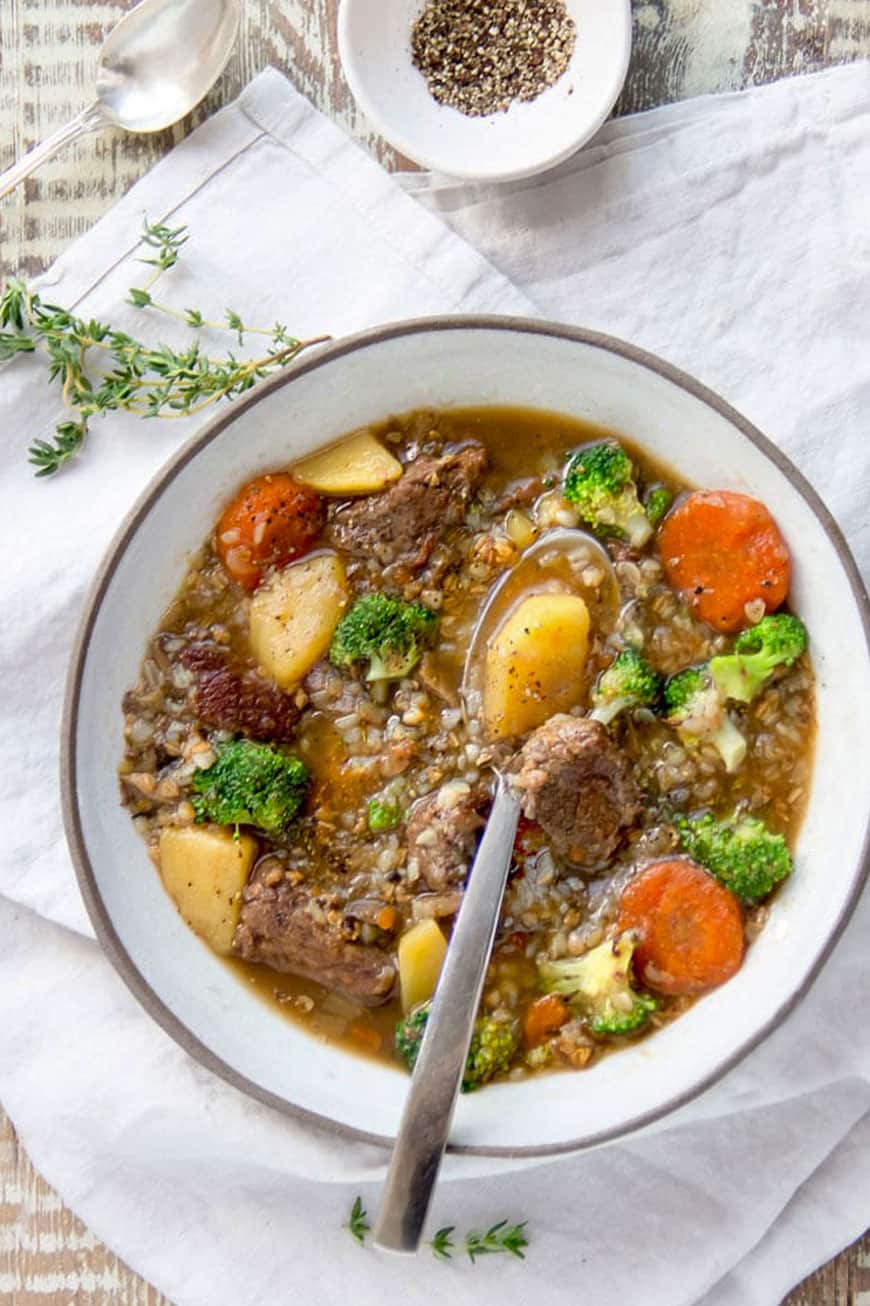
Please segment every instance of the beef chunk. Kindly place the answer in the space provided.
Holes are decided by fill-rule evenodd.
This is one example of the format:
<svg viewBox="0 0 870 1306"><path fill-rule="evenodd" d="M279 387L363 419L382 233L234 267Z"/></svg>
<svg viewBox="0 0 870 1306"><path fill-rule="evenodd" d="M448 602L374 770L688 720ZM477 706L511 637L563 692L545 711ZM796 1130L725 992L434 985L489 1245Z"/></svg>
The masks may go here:
<svg viewBox="0 0 870 1306"><path fill-rule="evenodd" d="M326 659L322 659L314 665L303 680L303 688L307 695L314 700L314 705L327 711L337 717L359 710L360 700L358 696L359 685L335 667Z"/></svg>
<svg viewBox="0 0 870 1306"><path fill-rule="evenodd" d="M449 782L439 790L422 798L415 803L407 823L408 864L416 863L419 876L429 889L439 893L447 888L462 885L475 852L478 833L485 821L480 811L487 801L486 792L461 788L454 782Z"/></svg>
<svg viewBox="0 0 870 1306"><path fill-rule="evenodd" d="M451 708L459 706L460 701L459 694L449 670L445 668L429 653L424 654L416 670L416 675L426 689L439 698Z"/></svg>
<svg viewBox="0 0 870 1306"><path fill-rule="evenodd" d="M400 563L413 572L422 568L447 530L461 521L487 466L486 450L473 442L439 458L422 456L405 467L402 477L386 490L334 509L331 515L330 529L333 542L351 554L376 558L385 564Z"/></svg>
<svg viewBox="0 0 870 1306"><path fill-rule="evenodd" d="M499 515L512 509L529 507L545 492L544 476L534 476L517 480L511 483L492 507L493 514Z"/></svg>
<svg viewBox="0 0 870 1306"><path fill-rule="evenodd" d="M242 734L256 740L281 741L292 737L300 713L293 699L253 669L235 671L229 666L227 654L213 645L203 642L189 645L181 654L181 661L196 677L192 693L192 708L199 720L214 729Z"/></svg>
<svg viewBox="0 0 870 1306"><path fill-rule="evenodd" d="M639 796L625 756L616 748L602 724L588 719L559 714L537 729L521 748L513 768L514 784L521 790L525 815L539 824L551 840L554 849L578 865L595 866L607 860L618 844L623 830L635 820L639 810Z"/></svg>
<svg viewBox="0 0 870 1306"><path fill-rule="evenodd" d="M286 879L270 885L265 882L267 876L257 868L243 892L241 913L234 940L234 950L245 960L266 965L277 971L301 976L316 981L328 989L342 993L365 1006L378 1006L389 999L395 982L395 966L390 956L379 948L349 941L342 936L340 919L333 925L306 885L293 885Z"/></svg>
<svg viewBox="0 0 870 1306"><path fill-rule="evenodd" d="M608 538L603 541L611 560L615 563L630 561L637 562L640 555L627 541L619 538Z"/></svg>

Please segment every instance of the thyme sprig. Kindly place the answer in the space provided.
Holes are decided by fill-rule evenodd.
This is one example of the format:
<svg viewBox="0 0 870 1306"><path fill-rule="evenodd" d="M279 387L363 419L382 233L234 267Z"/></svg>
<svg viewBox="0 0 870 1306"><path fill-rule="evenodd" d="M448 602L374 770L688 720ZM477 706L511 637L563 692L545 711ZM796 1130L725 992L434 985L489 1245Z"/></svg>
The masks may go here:
<svg viewBox="0 0 870 1306"><path fill-rule="evenodd" d="M510 1226L506 1220L502 1220L488 1229L485 1233L470 1232L466 1235L465 1250L473 1264L476 1258L486 1254L507 1253L524 1260L524 1250L529 1244L525 1233L526 1221Z"/></svg>
<svg viewBox="0 0 870 1306"><path fill-rule="evenodd" d="M484 1234L473 1230L468 1232L460 1249L466 1253L473 1265L481 1255L504 1253L510 1254L520 1259L524 1259L524 1249L529 1245L525 1232L527 1221L510 1226L506 1220L502 1220L489 1228ZM456 1226L447 1226L438 1230L429 1244L435 1257L444 1260L451 1259L456 1246L452 1238Z"/></svg>
<svg viewBox="0 0 870 1306"><path fill-rule="evenodd" d="M524 1249L529 1245L526 1233L527 1221L509 1226L508 1220L502 1220L491 1226L486 1232L469 1231L461 1243L454 1242L455 1225L439 1228L428 1244L436 1258L443 1261L450 1261L455 1250L464 1251L474 1265L480 1256L492 1254L509 1254L521 1260L525 1260ZM344 1226L361 1247L365 1244L366 1235L370 1232L366 1211L362 1204L361 1196L356 1196L348 1219Z"/></svg>
<svg viewBox="0 0 870 1306"><path fill-rule="evenodd" d="M0 296L0 363L23 353L43 352L48 360L48 383L58 383L70 416L57 424L52 440L35 440L27 452L39 478L55 474L79 453L87 438L92 417L112 411L123 411L143 417L178 418L192 416L214 402L240 396L266 376L290 363L305 349L329 338L322 336L303 341L291 335L280 321L270 328L252 327L233 309L227 308L222 320L207 318L198 308L175 309L159 301L152 292L159 279L177 264L181 249L188 239L187 228L145 222L142 239L149 255L138 261L154 269L141 285L130 288L128 302L138 309L149 309L178 320L192 330L231 330L242 348L248 335L267 337L268 345L260 357L243 360L230 351L223 358L208 355L198 334L186 348L176 350L165 344L149 345L96 319L87 320L61 307L45 302L19 279L10 280Z"/></svg>

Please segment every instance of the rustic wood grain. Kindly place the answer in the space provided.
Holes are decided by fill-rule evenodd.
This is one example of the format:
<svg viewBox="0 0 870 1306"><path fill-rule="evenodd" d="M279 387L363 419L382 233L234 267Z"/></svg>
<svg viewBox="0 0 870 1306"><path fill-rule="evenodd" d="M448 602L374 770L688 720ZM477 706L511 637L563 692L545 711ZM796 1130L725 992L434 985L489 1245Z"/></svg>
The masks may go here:
<svg viewBox="0 0 870 1306"><path fill-rule="evenodd" d="M18 194L0 203L0 274L34 275L89 226L176 141L216 108L234 97L258 70L270 63L289 74L297 86L391 169L405 162L371 131L353 103L339 68L336 33L337 0L245 0L239 44L224 76L203 105L181 125L155 136L135 137L112 132L86 138L28 182ZM696 94L738 89L870 55L870 0L634 0L634 48L631 70L616 112L634 112ZM0 1111L0 1303L9 1306L171 1306L163 1296L143 1282L94 1238L33 1170ZM129 5L121 0L0 0L0 169L55 129L89 101L99 43ZM797 1287L783 1306L870 1306L870 1234Z"/></svg>
<svg viewBox="0 0 870 1306"><path fill-rule="evenodd" d="M392 168L403 164L399 155L371 131L352 101L339 67L335 18L338 0L245 0L240 38L229 67L204 104L180 126L154 136L127 136L111 131L84 139L30 180L19 193L0 204L0 273L17 271L30 276L45 267L70 240L88 228L163 152L217 107L233 97L256 72L269 63L287 72L300 89ZM631 71L616 111L631 112L699 93L732 90L848 60L870 52L870 0L634 0L635 40ZM99 42L128 6L120 0L0 0L0 168L52 131L90 100Z"/></svg>
<svg viewBox="0 0 870 1306"><path fill-rule="evenodd" d="M0 1301L6 1306L109 1306L172 1306L166 1298L130 1271L123 1262L101 1244L67 1208L35 1172L18 1143L10 1123L0 1111Z"/></svg>

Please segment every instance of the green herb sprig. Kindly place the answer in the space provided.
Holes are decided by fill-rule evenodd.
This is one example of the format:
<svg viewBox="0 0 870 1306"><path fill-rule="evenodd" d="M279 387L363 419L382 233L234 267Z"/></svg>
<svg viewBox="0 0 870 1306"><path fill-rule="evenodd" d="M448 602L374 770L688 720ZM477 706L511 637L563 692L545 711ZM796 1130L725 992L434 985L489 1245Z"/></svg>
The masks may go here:
<svg viewBox="0 0 870 1306"><path fill-rule="evenodd" d="M364 1245L366 1235L370 1232L370 1226L367 1219L367 1212L362 1203L360 1195L355 1198L348 1220L342 1228L346 1228L354 1239L360 1246Z"/></svg>
<svg viewBox="0 0 870 1306"><path fill-rule="evenodd" d="M507 1253L524 1260L524 1249L529 1245L525 1232L527 1221L511 1226L505 1219L487 1229L485 1233L470 1232L466 1235L465 1250L473 1264L476 1258L483 1255L497 1253Z"/></svg>
<svg viewBox="0 0 870 1306"><path fill-rule="evenodd" d="M155 269L142 285L129 288L129 304L177 319L193 330L232 330L241 347L249 335L267 337L268 345L261 357L240 360L231 352L220 358L206 354L198 334L185 349L175 350L164 344L149 345L96 319L86 320L61 307L45 302L19 279L10 280L0 296L0 363L20 354L42 352L48 360L48 383L58 383L70 417L58 423L52 440L35 440L27 452L39 478L52 475L68 464L83 448L92 418L110 411L123 411L143 417L179 418L190 416L221 399L231 400L252 388L259 380L291 363L303 350L329 338L324 336L306 340L296 339L280 321L270 328L250 327L235 310L227 308L223 320L209 319L198 308L176 310L157 300L152 292L159 278L175 266L188 236L185 228L145 222L142 239L150 255L138 261Z"/></svg>
<svg viewBox="0 0 870 1306"><path fill-rule="evenodd" d="M482 1255L499 1254L509 1254L521 1260L525 1260L524 1249L529 1245L526 1233L527 1221L509 1226L508 1220L502 1220L491 1226L486 1232L469 1231L462 1242L458 1244L452 1239L456 1229L453 1225L440 1228L428 1244L436 1258L443 1261L451 1261L454 1251L464 1252L474 1265ZM370 1231L366 1211L362 1204L361 1196L356 1196L348 1220L344 1226L359 1245L364 1246L366 1236Z"/></svg>
<svg viewBox="0 0 870 1306"><path fill-rule="evenodd" d="M438 1230L429 1244L435 1257L444 1260L450 1260L455 1246L452 1236L455 1231L455 1226L447 1226Z"/></svg>

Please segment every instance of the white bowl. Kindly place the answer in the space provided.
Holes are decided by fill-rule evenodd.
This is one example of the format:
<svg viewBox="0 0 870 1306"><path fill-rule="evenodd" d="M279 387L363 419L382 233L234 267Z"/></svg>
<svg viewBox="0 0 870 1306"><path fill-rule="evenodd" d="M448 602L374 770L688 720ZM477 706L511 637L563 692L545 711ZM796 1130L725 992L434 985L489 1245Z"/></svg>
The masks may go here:
<svg viewBox="0 0 870 1306"><path fill-rule="evenodd" d="M591 420L631 437L700 486L751 491L770 506L793 550L793 601L809 628L818 684L818 740L814 783L797 848L795 873L772 904L771 919L737 975L657 1034L585 1071L494 1085L458 1101L451 1146L480 1153L537 1155L577 1149L626 1133L680 1105L713 1081L762 1039L806 991L848 919L867 874L870 791L870 603L846 544L821 501L783 455L715 395L655 358L613 339L558 326L507 318L443 318L390 326L336 343L227 409L155 477L112 544L89 599L71 671L64 729L63 785L67 833L85 899L103 947L142 1004L191 1054L235 1085L266 1102L357 1136L384 1142L395 1135L408 1081L401 1072L316 1042L249 991L182 923L119 800L116 772L122 749L121 695L135 681L147 641L226 497L247 477L284 464L362 424L413 408L499 404L536 406Z"/></svg>
<svg viewBox="0 0 870 1306"><path fill-rule="evenodd" d="M552 167L578 150L601 127L616 102L627 72L631 46L631 0L566 0L566 7L577 27L577 41L570 63L560 80L531 102L514 102L506 112L475 118L439 104L430 94L423 75L412 63L410 37L412 24L425 5L425 0L342 0L338 18L338 45L344 72L355 99L376 130L406 156L423 166L463 180L502 181L527 176Z"/></svg>

